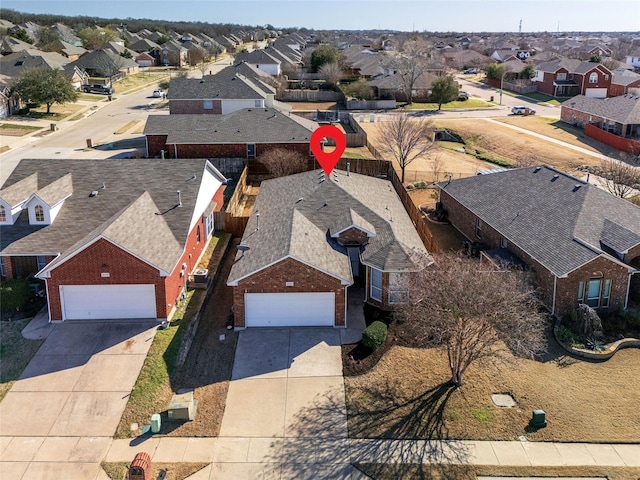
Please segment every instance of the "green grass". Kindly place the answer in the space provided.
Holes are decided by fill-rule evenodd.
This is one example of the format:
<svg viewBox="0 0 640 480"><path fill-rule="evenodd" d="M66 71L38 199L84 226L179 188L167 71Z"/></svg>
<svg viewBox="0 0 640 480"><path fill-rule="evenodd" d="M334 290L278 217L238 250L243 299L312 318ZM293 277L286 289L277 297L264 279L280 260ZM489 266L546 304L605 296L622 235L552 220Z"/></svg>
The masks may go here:
<svg viewBox="0 0 640 480"><path fill-rule="evenodd" d="M483 100L471 98L465 101L455 101L443 104L442 107L443 110L464 108L465 109L473 108L476 109L481 109L491 107L491 104ZM438 103L419 103L415 102L409 106L406 103L398 104L398 108L402 110L438 110Z"/></svg>
<svg viewBox="0 0 640 480"><path fill-rule="evenodd" d="M341 158L360 159L367 159L372 157L370 157L364 156L358 153L354 152L349 152L345 151L342 155Z"/></svg>
<svg viewBox="0 0 640 480"><path fill-rule="evenodd" d="M95 94L81 93L78 98L78 100L88 101L95 102L103 101L107 100L107 95Z"/></svg>
<svg viewBox="0 0 640 480"><path fill-rule="evenodd" d="M0 130L29 130L34 131L42 129L42 127L31 126L27 125L13 124L7 123L3 123L1 124L0 125Z"/></svg>
<svg viewBox="0 0 640 480"><path fill-rule="evenodd" d="M57 113L53 112L48 114L45 112L31 110L25 113L18 113L19 116L21 116L33 119L44 119L50 121L59 121L64 119L70 115L67 113Z"/></svg>
<svg viewBox="0 0 640 480"><path fill-rule="evenodd" d="M0 322L0 357L2 360L0 363L0 401L2 400L13 384L19 377L27 365L42 343L40 340L28 340L23 337L21 333L22 329L28 324L31 319L23 319L14 321L4 321Z"/></svg>
<svg viewBox="0 0 640 480"><path fill-rule="evenodd" d="M166 409L166 389L170 389L170 377L174 369L184 333L194 314L201 296L207 293L203 290L188 290L185 299L174 314L169 328L159 330L156 334L140 373L131 393L126 407L116 433L116 438L128 438L131 434L129 427L131 423L148 421L152 413L158 413Z"/></svg>
<svg viewBox="0 0 640 480"><path fill-rule="evenodd" d="M490 424L493 418L492 412L488 409L492 408L488 405L483 405L485 406L472 408L471 412L473 417L479 422L485 425Z"/></svg>

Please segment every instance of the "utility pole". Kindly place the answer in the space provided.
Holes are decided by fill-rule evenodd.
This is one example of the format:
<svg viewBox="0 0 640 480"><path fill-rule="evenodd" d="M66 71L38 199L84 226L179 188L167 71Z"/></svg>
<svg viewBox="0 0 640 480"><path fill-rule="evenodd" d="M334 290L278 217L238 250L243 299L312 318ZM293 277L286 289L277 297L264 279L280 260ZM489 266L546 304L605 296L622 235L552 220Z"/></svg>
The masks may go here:
<svg viewBox="0 0 640 480"><path fill-rule="evenodd" d="M519 32L521 35L522 31L522 19L520 19L519 24Z"/></svg>

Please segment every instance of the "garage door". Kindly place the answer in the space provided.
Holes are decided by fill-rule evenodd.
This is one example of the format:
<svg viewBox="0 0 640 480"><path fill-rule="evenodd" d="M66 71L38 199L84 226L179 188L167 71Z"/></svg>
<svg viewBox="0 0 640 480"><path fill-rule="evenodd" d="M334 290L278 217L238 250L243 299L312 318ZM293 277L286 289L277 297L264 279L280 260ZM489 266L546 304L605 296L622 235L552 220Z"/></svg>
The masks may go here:
<svg viewBox="0 0 640 480"><path fill-rule="evenodd" d="M335 294L331 292L323 292L319 293L245 293L245 323L247 327L278 327L301 326L333 326L335 315Z"/></svg>
<svg viewBox="0 0 640 480"><path fill-rule="evenodd" d="M144 318L156 318L155 291L154 285L78 285L74 286L61 286L60 291L63 320L123 319Z"/></svg>
<svg viewBox="0 0 640 480"><path fill-rule="evenodd" d="M607 96L607 88L586 88L585 91L585 95L586 97L597 98L606 98Z"/></svg>

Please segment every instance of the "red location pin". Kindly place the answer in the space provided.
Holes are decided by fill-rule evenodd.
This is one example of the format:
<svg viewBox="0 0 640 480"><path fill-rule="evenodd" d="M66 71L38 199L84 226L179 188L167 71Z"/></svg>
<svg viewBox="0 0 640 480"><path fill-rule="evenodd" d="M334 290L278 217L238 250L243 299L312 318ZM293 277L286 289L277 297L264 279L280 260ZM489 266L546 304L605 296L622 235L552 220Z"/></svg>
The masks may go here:
<svg viewBox="0 0 640 480"><path fill-rule="evenodd" d="M310 141L310 147L312 152L328 177L343 154L346 147L346 138L343 132L337 127L330 125L326 125L320 127L313 132ZM335 141L336 146L333 152L323 152L321 142L324 137L330 137Z"/></svg>

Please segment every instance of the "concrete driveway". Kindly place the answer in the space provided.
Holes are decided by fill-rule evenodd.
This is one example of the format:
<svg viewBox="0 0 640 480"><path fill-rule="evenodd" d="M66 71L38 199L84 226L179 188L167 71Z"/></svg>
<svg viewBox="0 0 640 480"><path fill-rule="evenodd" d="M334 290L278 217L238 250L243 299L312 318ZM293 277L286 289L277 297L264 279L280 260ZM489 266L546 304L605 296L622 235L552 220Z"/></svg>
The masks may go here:
<svg viewBox="0 0 640 480"><path fill-rule="evenodd" d="M156 332L156 327L150 324L132 323L89 322L57 325L50 334L0 405L1 470L20 468L25 478L47 478L54 473L68 479L77 477L63 472L67 466L73 471L73 466L87 478L92 478L93 470L106 452ZM78 464L83 464L87 471L82 471ZM14 478L22 478L14 471Z"/></svg>

